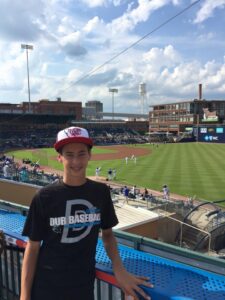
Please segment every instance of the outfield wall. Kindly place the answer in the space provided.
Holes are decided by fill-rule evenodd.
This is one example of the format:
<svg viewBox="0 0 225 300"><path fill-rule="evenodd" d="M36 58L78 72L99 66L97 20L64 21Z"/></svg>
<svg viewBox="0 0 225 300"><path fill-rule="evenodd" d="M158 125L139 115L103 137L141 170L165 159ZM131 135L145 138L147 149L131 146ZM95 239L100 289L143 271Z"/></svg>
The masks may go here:
<svg viewBox="0 0 225 300"><path fill-rule="evenodd" d="M41 187L24 183L3 179L1 179L0 182L0 199L14 203L26 206L30 206L31 201L36 192L41 188Z"/></svg>
<svg viewBox="0 0 225 300"><path fill-rule="evenodd" d="M140 225L137 225L128 229L126 229L123 231L130 233L138 235L156 240L161 240L165 242L166 243L173 243L175 239L177 233L180 227L180 226L179 222L176 222L168 218L164 217L155 221L148 222Z"/></svg>

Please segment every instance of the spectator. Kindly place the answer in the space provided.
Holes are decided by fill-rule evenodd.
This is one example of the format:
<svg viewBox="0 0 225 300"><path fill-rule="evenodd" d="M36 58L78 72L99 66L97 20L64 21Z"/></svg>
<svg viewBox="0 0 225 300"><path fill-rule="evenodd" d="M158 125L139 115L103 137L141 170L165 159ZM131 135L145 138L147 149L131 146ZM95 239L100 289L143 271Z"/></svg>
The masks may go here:
<svg viewBox="0 0 225 300"><path fill-rule="evenodd" d="M3 174L4 178L8 179L12 179L12 174L10 165L9 161L6 161L4 166L3 167Z"/></svg>
<svg viewBox="0 0 225 300"><path fill-rule="evenodd" d="M112 176L113 180L116 180L116 171L115 167L112 171Z"/></svg>
<svg viewBox="0 0 225 300"><path fill-rule="evenodd" d="M112 173L113 175L112 171L111 167L108 171L108 180L112 180Z"/></svg>
<svg viewBox="0 0 225 300"><path fill-rule="evenodd" d="M96 178L99 178L101 167L97 167L95 171L95 174Z"/></svg>
<svg viewBox="0 0 225 300"><path fill-rule="evenodd" d="M128 203L129 189L126 185L123 190L126 201Z"/></svg>
<svg viewBox="0 0 225 300"><path fill-rule="evenodd" d="M143 200L147 200L149 196L149 194L147 188L145 188L144 191L143 196Z"/></svg>
<svg viewBox="0 0 225 300"><path fill-rule="evenodd" d="M169 200L170 193L169 189L167 185L164 185L162 190L163 194L163 199Z"/></svg>
<svg viewBox="0 0 225 300"><path fill-rule="evenodd" d="M131 190L131 194L133 195L131 195L133 199L134 198L135 200L136 196L136 185L134 185Z"/></svg>
<svg viewBox="0 0 225 300"><path fill-rule="evenodd" d="M22 168L19 173L19 179L23 182L28 182L29 177L28 176L28 171L26 167L25 166L23 167Z"/></svg>
<svg viewBox="0 0 225 300"><path fill-rule="evenodd" d="M147 278L133 276L125 270L120 259L116 241L112 229L118 222L110 195L109 188L104 184L90 180L86 178L86 169L91 156L91 150L93 143L85 129L77 127L71 127L58 132L55 148L58 153L58 159L64 166L63 181L48 186L40 190L33 198L23 232L29 238L27 244L23 261L21 283L21 293L20 300L48 300L52 299L59 300L70 300L74 299L85 300L94 300L95 261L96 247L99 232L101 228L103 242L107 253L111 260L115 277L119 285L126 295L137 299L137 290L144 299L150 299L138 285L153 286L146 282Z"/></svg>

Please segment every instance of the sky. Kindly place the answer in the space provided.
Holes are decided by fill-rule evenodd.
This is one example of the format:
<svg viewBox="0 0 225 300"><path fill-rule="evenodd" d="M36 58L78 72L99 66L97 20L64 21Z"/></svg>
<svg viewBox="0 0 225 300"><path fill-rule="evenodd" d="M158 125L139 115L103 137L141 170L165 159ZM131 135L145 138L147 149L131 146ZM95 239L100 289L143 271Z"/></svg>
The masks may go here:
<svg viewBox="0 0 225 300"><path fill-rule="evenodd" d="M114 95L114 112L148 113L150 106L164 103L193 100L198 97L198 84L202 83L203 98L207 100L225 100L225 0L130 0L31 0L27 1L19 0L0 0L0 103L20 103L28 100L26 50L21 49L21 44L33 45L33 49L28 52L29 65L30 93L31 101L35 102L41 99L55 100L59 96L64 101L82 101L83 105L90 100L101 100L105 112L112 112L112 99ZM146 84L146 94L140 95L140 87L142 83ZM113 95L109 92L109 88L115 88L119 91Z"/></svg>

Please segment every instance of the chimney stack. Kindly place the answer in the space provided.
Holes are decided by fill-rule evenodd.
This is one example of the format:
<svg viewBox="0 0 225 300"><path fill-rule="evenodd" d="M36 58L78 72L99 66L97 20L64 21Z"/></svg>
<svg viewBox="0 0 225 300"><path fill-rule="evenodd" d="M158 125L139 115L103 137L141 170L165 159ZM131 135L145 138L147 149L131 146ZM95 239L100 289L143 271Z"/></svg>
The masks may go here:
<svg viewBox="0 0 225 300"><path fill-rule="evenodd" d="M199 100L202 100L202 84L199 84Z"/></svg>

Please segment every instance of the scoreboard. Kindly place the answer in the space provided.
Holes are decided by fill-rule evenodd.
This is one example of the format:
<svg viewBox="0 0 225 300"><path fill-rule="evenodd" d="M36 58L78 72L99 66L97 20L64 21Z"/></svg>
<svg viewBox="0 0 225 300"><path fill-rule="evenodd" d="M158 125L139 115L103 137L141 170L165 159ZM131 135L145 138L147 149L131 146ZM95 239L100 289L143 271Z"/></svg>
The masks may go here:
<svg viewBox="0 0 225 300"><path fill-rule="evenodd" d="M201 142L216 143L225 143L225 125L216 125L218 126L212 125L199 125L199 126L194 128L194 135L196 136L196 140Z"/></svg>

